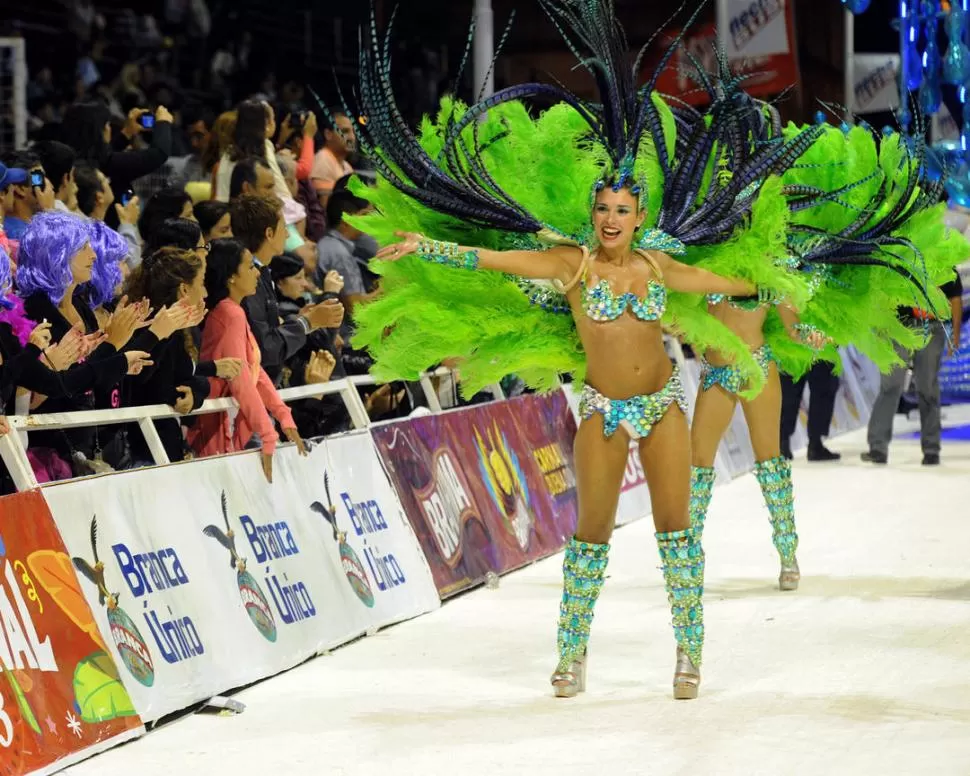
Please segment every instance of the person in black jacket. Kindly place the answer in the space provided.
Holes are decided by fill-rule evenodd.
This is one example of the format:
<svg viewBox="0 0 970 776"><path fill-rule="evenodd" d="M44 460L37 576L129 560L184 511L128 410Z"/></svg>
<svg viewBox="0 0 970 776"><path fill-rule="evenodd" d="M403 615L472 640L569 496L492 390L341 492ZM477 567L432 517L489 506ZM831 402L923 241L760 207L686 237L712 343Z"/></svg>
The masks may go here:
<svg viewBox="0 0 970 776"><path fill-rule="evenodd" d="M183 415L198 409L209 395L210 387L208 379L198 374L195 365L197 350L188 331L184 330L181 337L171 337L160 345L153 354L156 367L149 373L145 373L131 380L130 401L133 406L167 404ZM204 309L205 289L205 246L200 250L185 250L175 247L165 247L149 255L129 278L126 289L131 300L147 300L152 308L159 309L182 303L190 307ZM169 460L175 462L185 459L187 450L179 420L167 418L153 421ZM132 443L132 456L136 465L152 465L153 458L144 440L138 435L137 441Z"/></svg>
<svg viewBox="0 0 970 776"><path fill-rule="evenodd" d="M281 204L278 199L244 194L230 204L233 235L252 253L260 268L260 282L255 295L246 298L243 303L248 320L261 351L263 369L274 383L279 384L285 363L305 346L309 333L318 328L334 328L343 320L344 310L339 302L331 299L303 308L298 316L286 322L281 321L276 292L269 267L271 260L282 253L286 238L286 227Z"/></svg>
<svg viewBox="0 0 970 776"><path fill-rule="evenodd" d="M151 112L141 109L134 109L129 113L127 122L120 133L113 136L108 109L102 102L83 102L72 106L66 111L62 124L62 140L77 151L78 160L86 160L97 166L109 179L113 190L120 196L131 188L135 180L160 168L171 154L172 140L172 114L161 105L155 110L150 146L144 149L127 150L132 138L146 131L146 117L152 117ZM104 215L109 226L118 227L118 214L113 208Z"/></svg>
<svg viewBox="0 0 970 776"><path fill-rule="evenodd" d="M153 244L146 252L146 256L162 248L174 248L195 253L201 261L206 261L212 242L206 238L202 231L201 225L196 221L183 218L172 218L165 221L154 230ZM222 359L212 362L198 362L198 353L201 343L201 332L198 326L193 326L188 330L188 336L185 341L195 364L195 375L204 378L212 377L230 380L238 376L241 369L241 362L237 359Z"/></svg>
<svg viewBox="0 0 970 776"><path fill-rule="evenodd" d="M346 376L339 354L339 330L334 328L319 328L308 334L306 345L285 362L281 381L283 388L326 382L333 378L341 379ZM349 430L350 420L341 398L331 395L297 401L291 404L292 415L302 438L312 438ZM285 253L274 258L269 268L276 292L280 316L285 321L298 317L305 304L309 284L302 259L294 254ZM325 290L323 298L336 298L342 284L335 277L329 288Z"/></svg>

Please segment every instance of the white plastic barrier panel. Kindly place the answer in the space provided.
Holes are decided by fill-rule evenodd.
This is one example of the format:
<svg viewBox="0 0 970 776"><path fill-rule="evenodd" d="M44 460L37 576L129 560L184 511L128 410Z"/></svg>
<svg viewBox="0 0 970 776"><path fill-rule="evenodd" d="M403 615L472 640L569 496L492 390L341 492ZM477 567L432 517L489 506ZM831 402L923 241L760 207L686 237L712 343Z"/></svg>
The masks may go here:
<svg viewBox="0 0 970 776"><path fill-rule="evenodd" d="M440 604L428 569L382 471L368 435L319 445L304 459L291 447L276 451L273 485L266 483L256 453L117 474L45 488L45 495L106 642L118 661L123 679L138 713L147 723L230 689L265 678L374 628L433 609ZM369 542L365 547L344 507L342 493L353 494L351 498ZM335 536L325 482L338 501ZM368 565L370 541L379 548L373 559L378 579ZM337 470L328 472L330 461L341 462Z"/></svg>
<svg viewBox="0 0 970 776"><path fill-rule="evenodd" d="M293 480L292 498L300 503L305 514L314 517L320 544L334 567L342 569L340 588L345 607L353 613L359 631L390 624L422 614L441 605L424 553L382 466L370 432L354 432L319 444L307 458L289 456L287 464L299 470Z"/></svg>

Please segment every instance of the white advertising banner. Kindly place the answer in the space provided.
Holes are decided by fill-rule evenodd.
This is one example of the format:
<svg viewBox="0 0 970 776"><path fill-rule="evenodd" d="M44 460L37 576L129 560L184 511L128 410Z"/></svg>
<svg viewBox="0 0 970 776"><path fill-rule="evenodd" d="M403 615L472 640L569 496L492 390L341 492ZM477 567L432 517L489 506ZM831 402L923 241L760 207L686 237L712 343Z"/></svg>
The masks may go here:
<svg viewBox="0 0 970 776"><path fill-rule="evenodd" d="M855 54L852 59L853 79L853 111L858 114L881 112L895 110L899 104L898 74L900 58L898 54Z"/></svg>
<svg viewBox="0 0 970 776"><path fill-rule="evenodd" d="M727 46L727 55L730 60L761 57L772 55L789 53L789 47L786 5L787 0L720 0L726 4L728 25Z"/></svg>
<svg viewBox="0 0 970 776"><path fill-rule="evenodd" d="M358 632L411 618L439 607L440 601L425 557L383 468L370 432L353 432L317 445L306 459L292 456L287 461L299 470L292 479L294 486L291 496L299 500L306 516L314 521L319 533L319 545L327 555L333 568L341 570L343 579L338 587L347 610L353 613Z"/></svg>
<svg viewBox="0 0 970 776"><path fill-rule="evenodd" d="M360 484L345 481L350 472L343 468L331 478L326 471L331 458L325 443L301 460L293 448L280 449L274 457L274 484L266 483L255 453L118 474L48 487L44 492L106 642L124 667L122 677L140 717L149 722L232 688L265 678L372 629L440 605L424 561L411 552L415 539L388 489L371 496L383 475L375 454L358 445L352 467L363 478ZM384 534L373 562L383 575L375 582L340 535L356 533L341 501L336 531L324 482L350 493L362 489L359 505L369 515L358 522ZM385 599L381 586L394 579L394 595ZM310 491L319 480L319 492L309 501Z"/></svg>

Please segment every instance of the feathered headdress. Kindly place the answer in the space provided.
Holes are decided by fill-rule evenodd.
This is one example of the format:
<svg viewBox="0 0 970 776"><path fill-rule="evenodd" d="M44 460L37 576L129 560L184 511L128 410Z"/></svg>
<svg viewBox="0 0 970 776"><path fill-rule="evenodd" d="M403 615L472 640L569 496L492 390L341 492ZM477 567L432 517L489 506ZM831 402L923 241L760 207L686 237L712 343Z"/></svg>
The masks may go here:
<svg viewBox="0 0 970 776"><path fill-rule="evenodd" d="M607 158L602 180L636 189L635 170L640 152L649 144L658 164L664 190L655 227L687 244L713 244L728 237L747 215L763 181L784 171L810 146L821 130L810 126L794 138L783 138L780 131L763 143L753 144L748 127L764 121L764 110L740 90L740 79L711 81L696 65L715 102L704 120L680 120L689 133L684 135L669 108L654 93L658 77L682 42L679 35L668 45L652 78L641 88L636 83L640 65L651 39L640 51L632 68L625 34L615 16L613 0L539 0L597 87L598 102L585 101L561 86L533 83L506 88L477 103L447 122L440 153L434 158L420 146L397 107L391 85L389 51L393 17L382 42L372 8L370 25L361 31L359 111L368 121L359 133L361 144L385 179L420 204L474 225L521 233L537 233L548 227L504 190L480 161L485 146L478 137L478 118L502 104L525 99L538 98L568 104L589 126L588 142ZM725 159L731 176L704 175L713 152Z"/></svg>

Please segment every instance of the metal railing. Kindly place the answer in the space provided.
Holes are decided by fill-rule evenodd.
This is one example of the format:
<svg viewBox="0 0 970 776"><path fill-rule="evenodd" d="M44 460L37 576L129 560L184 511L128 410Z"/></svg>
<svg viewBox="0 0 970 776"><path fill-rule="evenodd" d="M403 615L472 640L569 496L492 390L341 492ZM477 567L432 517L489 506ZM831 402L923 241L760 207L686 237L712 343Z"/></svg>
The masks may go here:
<svg viewBox="0 0 970 776"><path fill-rule="evenodd" d="M172 463L166 453L153 421L157 419L174 419L231 411L238 408L237 401L227 398L207 399L199 409L183 416L167 405L153 405L58 413L7 416L10 432L0 438L0 455L17 489L21 491L40 487L28 459L21 432L60 430L96 426L137 423L156 466ZM309 398L337 395L342 399L354 429L368 428L372 424L359 391L360 387L376 385L377 381L367 374L327 382L279 390L280 397L287 403ZM436 415L444 411L433 382L433 378L454 377L452 370L440 368L420 375L420 384L431 412ZM504 399L504 393L499 385L488 387L497 400Z"/></svg>

